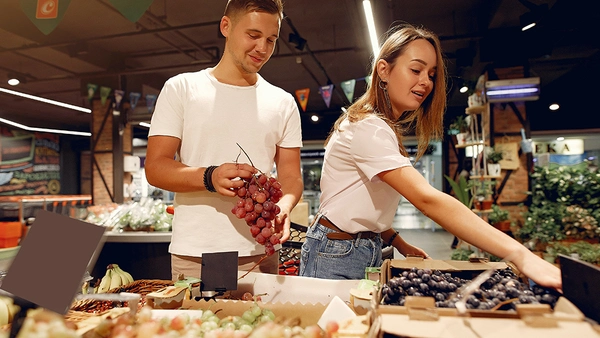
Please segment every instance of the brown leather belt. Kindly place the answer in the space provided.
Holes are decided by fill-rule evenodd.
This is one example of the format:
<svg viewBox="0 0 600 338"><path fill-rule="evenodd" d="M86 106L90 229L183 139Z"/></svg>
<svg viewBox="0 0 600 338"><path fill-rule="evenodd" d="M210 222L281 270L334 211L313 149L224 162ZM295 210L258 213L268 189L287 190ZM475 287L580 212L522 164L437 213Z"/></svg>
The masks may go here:
<svg viewBox="0 0 600 338"><path fill-rule="evenodd" d="M321 216L318 223L328 228L336 231L337 232L327 233L327 238L334 240L351 240L359 238L360 234L360 238L369 239L375 238L378 234L371 231L366 231L355 233L349 233L345 232L340 229L334 224L324 216Z"/></svg>

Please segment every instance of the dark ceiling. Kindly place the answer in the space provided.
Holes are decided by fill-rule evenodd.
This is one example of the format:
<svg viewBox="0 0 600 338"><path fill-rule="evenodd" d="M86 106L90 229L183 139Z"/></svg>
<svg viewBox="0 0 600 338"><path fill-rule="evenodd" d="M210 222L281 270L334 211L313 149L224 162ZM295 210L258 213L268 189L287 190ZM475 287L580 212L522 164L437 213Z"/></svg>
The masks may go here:
<svg viewBox="0 0 600 338"><path fill-rule="evenodd" d="M41 96L76 105L89 107L86 90L88 82L130 92L143 93L133 115L140 119L149 119L144 95L158 93L166 79L180 72L195 71L216 64L223 50L224 40L217 31L226 0L155 0L136 23L129 21L107 0L71 0L62 19L53 31L46 36L24 14L20 3L34 0L1 0L0 7L0 87ZM440 36L447 59L448 72L451 77L448 102L448 119L465 111L467 96L457 92L463 81L474 82L483 71L518 66L524 67L526 76L541 77L541 95L539 100L527 104L527 112L532 130L560 130L600 128L600 122L592 116L598 109L593 98L600 92L599 15L592 0L485 0L372 0L379 35L395 21L404 21L430 28ZM368 74L371 51L361 0L286 0L285 5L286 20L282 23L280 38L274 55L260 73L269 81L293 94L297 89L310 88L307 110L302 113L304 140L323 140L343 106L350 104L339 86L342 81L356 79L355 98L365 91L364 77ZM21 98L0 92L0 117L30 126L90 131L90 115ZM520 31L520 17L529 12L540 14L538 25L525 33ZM326 84L336 85L329 108L317 90ZM5 83L8 73L19 73L26 82L12 88ZM307 41L301 51L288 38L293 32ZM148 130L137 125L134 129L137 137L145 138ZM551 113L547 108L550 102L560 102L561 110ZM311 112L320 115L322 120L315 124L308 119Z"/></svg>

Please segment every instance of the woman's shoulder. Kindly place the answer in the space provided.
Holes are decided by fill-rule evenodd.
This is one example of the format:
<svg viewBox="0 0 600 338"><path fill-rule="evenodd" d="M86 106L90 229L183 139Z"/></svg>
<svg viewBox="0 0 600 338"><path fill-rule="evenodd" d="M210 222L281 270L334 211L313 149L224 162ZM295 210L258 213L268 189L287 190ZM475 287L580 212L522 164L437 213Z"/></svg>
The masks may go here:
<svg viewBox="0 0 600 338"><path fill-rule="evenodd" d="M362 118L354 122L357 128L362 129L388 129L393 132L392 128L388 124L386 121L376 114L372 113L366 115Z"/></svg>

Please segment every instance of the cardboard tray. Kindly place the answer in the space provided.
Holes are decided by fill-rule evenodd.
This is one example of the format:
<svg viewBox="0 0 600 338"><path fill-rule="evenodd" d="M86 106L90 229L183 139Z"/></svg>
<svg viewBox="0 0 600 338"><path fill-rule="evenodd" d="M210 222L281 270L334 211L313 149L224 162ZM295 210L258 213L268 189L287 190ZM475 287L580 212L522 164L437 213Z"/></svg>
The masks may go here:
<svg viewBox="0 0 600 338"><path fill-rule="evenodd" d="M557 337L600 337L600 330L585 320L585 316L572 304L565 297L561 297L552 313L533 307L519 305L516 316L473 316L471 312L465 318L440 309L414 309L398 306L379 307L373 316L368 337L424 337L432 338L445 337L482 338L509 337L513 338L522 337L542 337L546 338Z"/></svg>
<svg viewBox="0 0 600 338"><path fill-rule="evenodd" d="M483 271L490 269L496 269L500 270L510 268L524 283L528 283L527 278L521 276L518 270L511 264L504 262L491 262L483 260L466 261L444 260L426 260L420 257L409 257L406 259L391 259L384 261L381 269L380 282L382 285L386 283L400 272L414 267L424 269L435 269L446 272L449 272L456 276L471 279L477 276ZM482 310L470 309L466 311L472 316L481 317L518 318L518 316L514 310ZM453 308L436 308L432 305L436 310L437 315L444 316L453 316L457 315L457 310ZM407 313L408 309L404 306L396 305L378 305L384 312L386 308L392 308L391 312ZM433 297L418 297L421 304L434 304ZM381 294L378 292L376 302L380 304ZM547 311L548 306L541 304L542 311Z"/></svg>

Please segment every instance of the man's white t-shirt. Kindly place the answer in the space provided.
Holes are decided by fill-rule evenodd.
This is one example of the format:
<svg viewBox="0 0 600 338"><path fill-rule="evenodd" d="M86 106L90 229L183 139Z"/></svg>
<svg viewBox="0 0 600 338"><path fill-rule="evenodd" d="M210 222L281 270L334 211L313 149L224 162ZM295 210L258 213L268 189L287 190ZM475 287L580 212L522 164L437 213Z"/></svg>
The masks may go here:
<svg viewBox="0 0 600 338"><path fill-rule="evenodd" d="M220 83L212 74L212 67L201 71L177 75L166 82L157 100L148 137L159 135L181 138L181 148L178 153L178 160L191 167L205 167L235 162L252 164L264 173L270 173L274 166L274 158L277 146L284 148L297 148L302 146L300 115L295 101L291 94L270 84L259 75L256 84L252 86L236 86ZM172 254L192 256L200 256L205 252L237 251L239 256L264 254L264 247L256 243L250 234L249 227L243 219L239 219L230 212L238 199L206 191L186 193L175 193L174 203L175 211L173 222L172 238L169 250ZM241 151L238 144L246 151L250 160Z"/></svg>
<svg viewBox="0 0 600 338"><path fill-rule="evenodd" d="M410 159L401 154L396 135L387 123L374 114L362 120L352 123L346 120L342 122L338 131L334 132L326 147L320 184L321 188L320 212L344 231L354 233L361 231L371 231L379 233L390 228L401 197L397 191L377 176L381 172L411 165Z"/></svg>

